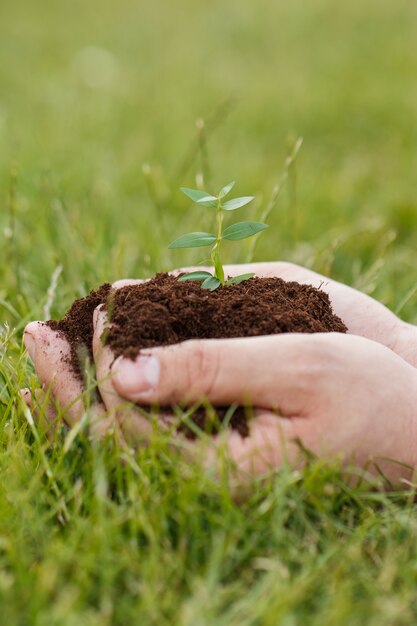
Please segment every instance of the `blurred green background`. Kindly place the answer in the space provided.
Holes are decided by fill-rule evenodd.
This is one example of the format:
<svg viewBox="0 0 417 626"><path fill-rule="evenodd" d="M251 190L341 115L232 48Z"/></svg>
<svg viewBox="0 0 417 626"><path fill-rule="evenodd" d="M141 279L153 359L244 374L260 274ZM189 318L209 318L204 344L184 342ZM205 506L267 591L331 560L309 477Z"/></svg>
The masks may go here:
<svg viewBox="0 0 417 626"><path fill-rule="evenodd" d="M73 298L99 282L129 275L147 275L201 258L188 253L168 252L165 245L177 234L198 228L208 218L189 206L177 191L179 184L194 186L204 173L206 186L215 187L236 178L238 193L256 195L256 204L247 214L259 215L282 171L290 145L298 135L305 139L291 181L280 197L268 233L261 236L257 250L257 259L287 259L301 262L361 287L396 308L416 282L414 252L417 241L417 48L417 4L410 0L353 0L346 4L329 0L293 1L213 0L209 3L181 0L70 2L46 0L39 2L2 0L0 8L0 75L1 287L15 303L18 294L27 301L22 314L36 313L57 264L64 266L58 289L62 299L53 312L60 315ZM207 166L198 148L196 119L206 121ZM416 320L417 301L411 297L401 309L407 319ZM229 260L244 260L246 247L228 249ZM141 169L145 162L152 168L147 181Z"/></svg>
<svg viewBox="0 0 417 626"><path fill-rule="evenodd" d="M281 471L269 481L254 486L248 501L235 503L226 480L219 484L197 468L183 465L164 439L131 454L89 439L86 421L50 447L44 433L33 426L18 397L20 386L39 387L21 343L21 332L27 320L61 316L72 301L100 283L128 276L145 276L201 259L200 251L169 251L167 243L184 232L208 228L211 214L191 205L177 188L204 184L209 192L235 178L237 194L257 196L240 217L258 217L267 204L297 137L305 140L255 252L258 260L286 259L299 262L371 293L410 321L417 323L417 4L415 0L229 0L198 1L136 0L0 0L0 624L30 626L95 626L139 624L161 626L358 626L408 626L417 623L417 522L414 490L393 494L371 489L365 482L351 489L340 476L340 469L318 461L301 472ZM228 261L245 261L251 242L227 246ZM66 507L70 515L67 525L61 516Z"/></svg>

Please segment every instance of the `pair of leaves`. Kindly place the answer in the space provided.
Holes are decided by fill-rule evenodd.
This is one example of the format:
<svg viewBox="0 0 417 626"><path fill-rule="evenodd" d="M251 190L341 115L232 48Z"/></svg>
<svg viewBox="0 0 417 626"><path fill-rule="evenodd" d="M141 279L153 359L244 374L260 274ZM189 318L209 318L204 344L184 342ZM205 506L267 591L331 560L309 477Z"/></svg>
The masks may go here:
<svg viewBox="0 0 417 626"><path fill-rule="evenodd" d="M222 210L235 210L244 206L253 200L254 196L241 197L229 200L224 203L221 203L222 199L231 191L235 183L232 181L223 187L220 191L217 197L207 193L208 192L182 187L181 191L197 204L210 208L216 208L220 201Z"/></svg>
<svg viewBox="0 0 417 626"><path fill-rule="evenodd" d="M259 222L240 222L231 225L224 230L222 234L222 239L234 241L250 237L260 232L268 227L267 225ZM181 248L203 247L212 245L216 242L216 237L213 233L199 232L194 232L183 235L172 242L169 246L170 249Z"/></svg>
<svg viewBox="0 0 417 626"><path fill-rule="evenodd" d="M205 271L195 271L181 276L178 280L182 282L189 280L193 280L202 282L202 288L212 291L216 290L221 284L221 281L209 272ZM249 279L254 276L254 273L248 273L233 277L226 281L225 285L238 284Z"/></svg>
<svg viewBox="0 0 417 626"><path fill-rule="evenodd" d="M193 201L197 203L203 201L208 197L216 199L216 200L221 199L227 195L235 185L235 181L231 181L231 182L224 186L219 192L218 197L212 196L208 193L204 191L192 189L185 187L180 188L182 192L186 195Z"/></svg>

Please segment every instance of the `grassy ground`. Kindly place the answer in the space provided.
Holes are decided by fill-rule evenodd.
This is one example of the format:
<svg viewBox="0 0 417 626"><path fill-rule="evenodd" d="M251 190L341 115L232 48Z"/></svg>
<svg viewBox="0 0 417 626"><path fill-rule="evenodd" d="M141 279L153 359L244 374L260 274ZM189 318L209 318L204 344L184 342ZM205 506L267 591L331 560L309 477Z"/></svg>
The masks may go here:
<svg viewBox="0 0 417 626"><path fill-rule="evenodd" d="M177 190L179 184L195 185L196 177L216 186L236 178L238 192L258 197L251 215L259 215L281 174L288 150L298 135L305 141L256 254L258 259L293 259L367 291L413 322L417 322L416 270L417 218L417 95L415 42L417 6L409 0L291 1L245 0L114 2L2 0L0 7L0 611L2 624L43 625L147 624L192 626L407 625L417 622L417 517L412 495L389 495L362 485L352 490L342 483L338 468L312 463L302 475L285 470L265 484L253 485L252 496L240 506L233 502L225 479L216 485L196 468L188 471L157 436L149 449L127 458L109 442L97 446L81 432L70 445L48 449L44 438L27 422L15 394L19 386L37 384L21 346L22 329L28 320L61 315L73 298L106 280L151 274L196 259L191 255L167 251L166 243L198 222ZM244 260L248 250L230 248L230 260ZM196 118L205 119L204 130L197 131ZM57 288L47 293L56 278Z"/></svg>

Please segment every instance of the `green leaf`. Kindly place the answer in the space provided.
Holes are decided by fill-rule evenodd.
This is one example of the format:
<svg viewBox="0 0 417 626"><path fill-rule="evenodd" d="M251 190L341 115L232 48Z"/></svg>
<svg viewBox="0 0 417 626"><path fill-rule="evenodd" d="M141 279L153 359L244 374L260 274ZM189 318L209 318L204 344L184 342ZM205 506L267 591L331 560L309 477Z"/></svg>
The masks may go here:
<svg viewBox="0 0 417 626"><path fill-rule="evenodd" d="M216 240L216 236L210 233L202 232L193 232L184 235L171 242L169 246L170 249L183 248L203 247L212 245Z"/></svg>
<svg viewBox="0 0 417 626"><path fill-rule="evenodd" d="M228 240L239 240L250 237L269 227L266 224L258 222L240 222L231 225L224 230L222 234L222 238Z"/></svg>
<svg viewBox="0 0 417 626"><path fill-rule="evenodd" d="M212 291L216 290L221 284L220 280L212 276L211 276L205 280L202 284L202 288L205 289Z"/></svg>
<svg viewBox="0 0 417 626"><path fill-rule="evenodd" d="M234 210L242 207L246 205L251 202L254 198L255 197L241 197L233 199L232 199L226 202L222 205L222 209L227 210Z"/></svg>
<svg viewBox="0 0 417 626"><path fill-rule="evenodd" d="M212 208L216 208L218 203L218 199L214 196L209 195L205 195L196 201L197 203L198 204L203 206Z"/></svg>
<svg viewBox="0 0 417 626"><path fill-rule="evenodd" d="M180 276L178 279L179 282L190 280L203 281L212 276L212 274L206 271L196 271Z"/></svg>
<svg viewBox="0 0 417 626"><path fill-rule="evenodd" d="M219 191L218 198L220 199L226 196L231 190L234 186L235 185L235 181L232 181L226 185Z"/></svg>
<svg viewBox="0 0 417 626"><path fill-rule="evenodd" d="M235 284L239 284L251 278L256 274L252 273L246 273L248 274L244 274L233 277L227 280L225 284L228 285Z"/></svg>
<svg viewBox="0 0 417 626"><path fill-rule="evenodd" d="M201 198L209 196L209 194L208 193L204 191L196 190L184 187L181 187L180 190L193 201L196 202Z"/></svg>

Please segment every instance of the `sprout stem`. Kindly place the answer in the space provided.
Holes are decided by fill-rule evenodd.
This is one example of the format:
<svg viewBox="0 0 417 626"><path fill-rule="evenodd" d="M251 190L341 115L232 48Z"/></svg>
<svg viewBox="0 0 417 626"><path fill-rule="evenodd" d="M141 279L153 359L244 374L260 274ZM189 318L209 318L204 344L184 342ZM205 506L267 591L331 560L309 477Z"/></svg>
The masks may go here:
<svg viewBox="0 0 417 626"><path fill-rule="evenodd" d="M211 258L214 266L214 276L224 285L225 281L224 272L220 257L220 247L222 238L223 220L223 214L221 202L220 197L217 202L217 238L212 250Z"/></svg>

